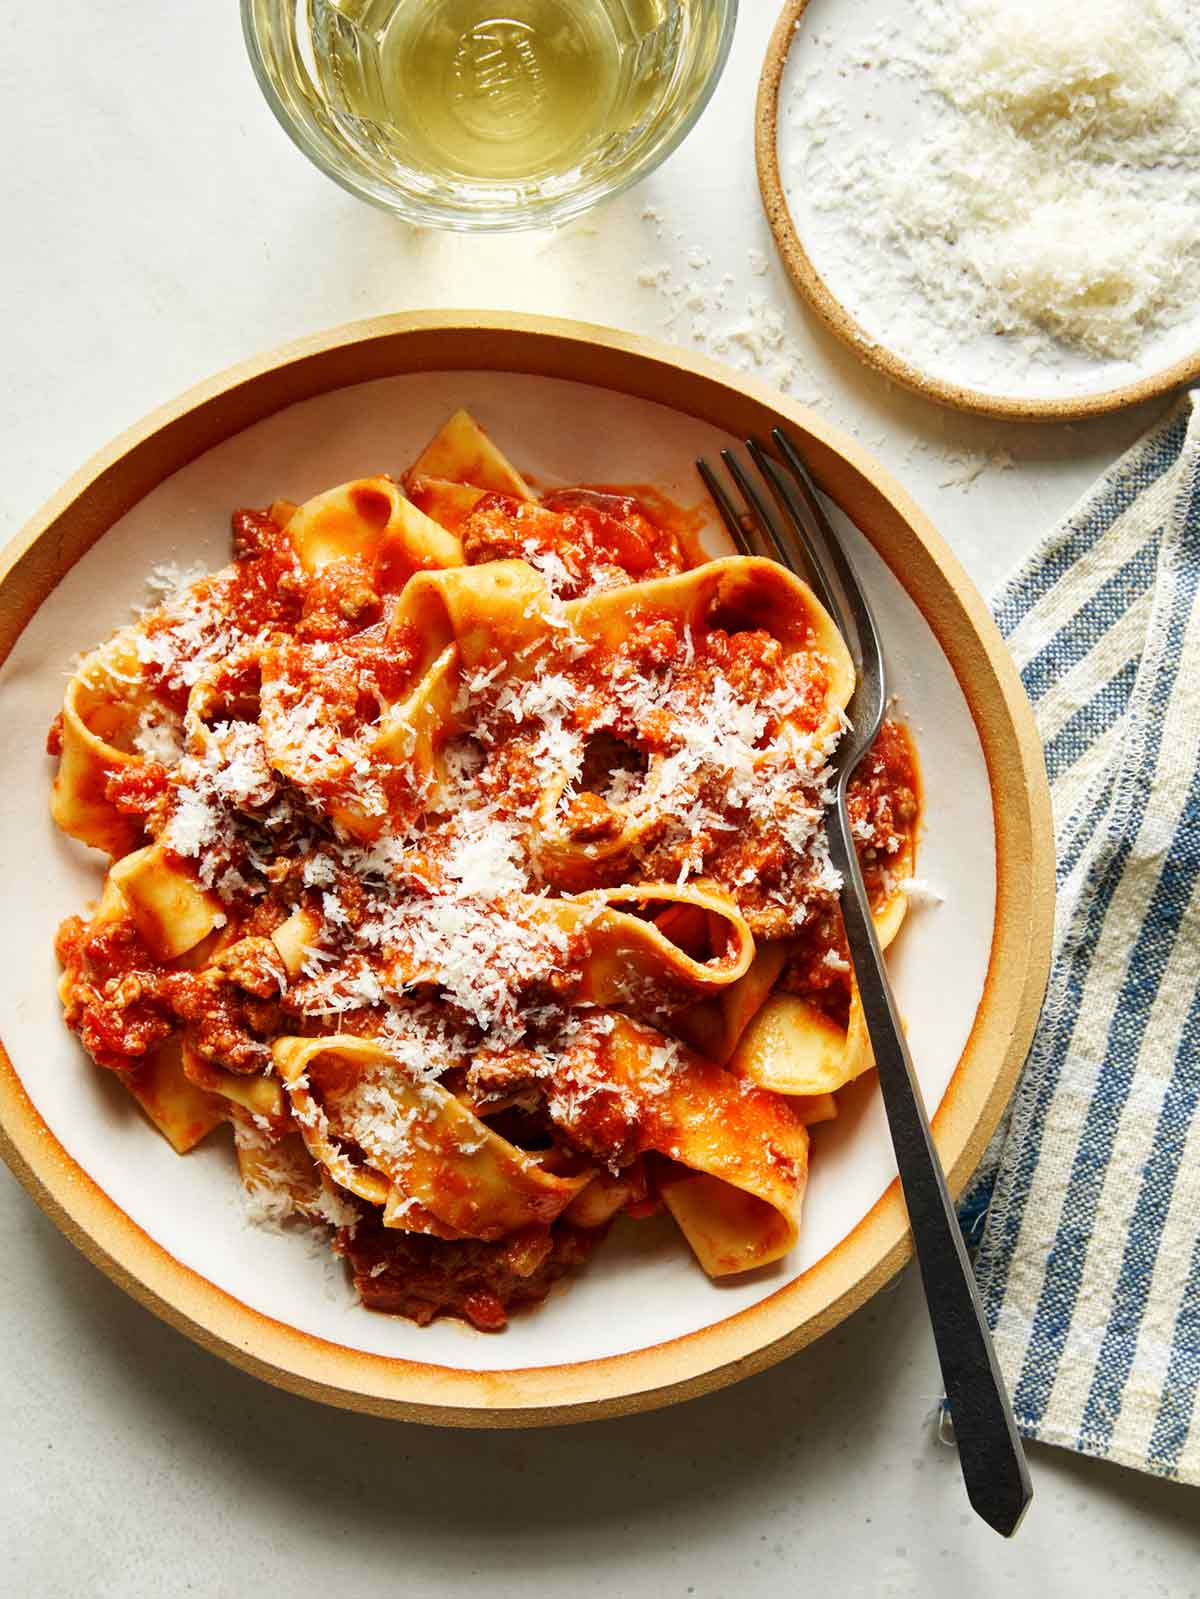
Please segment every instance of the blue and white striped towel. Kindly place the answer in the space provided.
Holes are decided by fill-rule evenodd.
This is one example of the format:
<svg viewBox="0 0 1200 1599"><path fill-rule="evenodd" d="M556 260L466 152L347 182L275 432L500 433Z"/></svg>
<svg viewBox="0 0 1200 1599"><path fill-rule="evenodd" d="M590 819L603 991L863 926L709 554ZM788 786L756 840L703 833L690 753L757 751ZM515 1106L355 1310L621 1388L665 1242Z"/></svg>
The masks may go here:
<svg viewBox="0 0 1200 1599"><path fill-rule="evenodd" d="M1055 811L1059 894L1052 973L1044 1013L1012 1106L963 1202L962 1216L1020 1428L1025 1435L1183 1481L1200 1484L1200 580L1200 396L1198 390L1113 468L1000 593L995 614L1021 669L1044 742Z"/></svg>

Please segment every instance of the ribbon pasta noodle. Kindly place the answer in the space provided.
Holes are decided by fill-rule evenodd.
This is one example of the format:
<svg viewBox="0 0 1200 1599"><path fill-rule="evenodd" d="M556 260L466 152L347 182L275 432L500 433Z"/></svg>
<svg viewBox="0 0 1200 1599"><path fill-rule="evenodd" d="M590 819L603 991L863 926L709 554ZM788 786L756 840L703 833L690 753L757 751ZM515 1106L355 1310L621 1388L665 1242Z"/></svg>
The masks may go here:
<svg viewBox="0 0 1200 1599"><path fill-rule="evenodd" d="M228 1125L249 1204L260 1220L325 1228L367 1307L424 1321L448 1313L493 1331L584 1261L616 1219L666 1211L710 1277L772 1267L797 1243L814 1126L837 1115L837 1091L873 1064L847 954L821 818L854 671L843 641L805 582L762 558L694 559L689 518L651 490L541 487L514 466L468 412L456 412L402 477L365 476L298 503L234 512L232 563L168 593L80 662L51 731L53 818L66 833L110 858L96 907L63 923L57 940L65 1021L181 1154ZM850 788L852 822L882 941L898 933L914 866L921 796L914 752L902 725L888 721Z"/></svg>

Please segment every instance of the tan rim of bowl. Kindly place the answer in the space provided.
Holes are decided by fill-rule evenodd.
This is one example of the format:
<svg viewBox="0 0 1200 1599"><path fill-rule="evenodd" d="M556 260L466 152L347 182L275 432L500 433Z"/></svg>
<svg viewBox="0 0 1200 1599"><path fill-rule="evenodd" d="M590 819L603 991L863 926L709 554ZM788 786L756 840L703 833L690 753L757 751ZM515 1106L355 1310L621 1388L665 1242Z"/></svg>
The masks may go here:
<svg viewBox="0 0 1200 1599"><path fill-rule="evenodd" d="M166 477L216 444L299 400L378 378L421 371L496 370L573 380L654 401L744 436L783 423L795 431L822 486L864 530L930 623L963 688L984 749L995 812L997 901L989 970L974 1027L933 1124L954 1192L974 1168L1013 1089L1039 1014L1048 968L1055 888L1049 796L1037 733L1017 673L986 607L948 548L915 504L860 448L817 416L703 359L600 327L530 316L437 312L368 320L312 337L238 366L190 391L128 430L75 474L0 556L0 660L72 565L132 506ZM558 1423L662 1406L724 1385L773 1364L830 1329L891 1279L910 1253L905 1214L896 1181L844 1241L799 1278L756 1305L696 1333L618 1357L530 1369L473 1372L366 1354L298 1331L247 1307L174 1258L130 1219L70 1157L35 1110L9 1057L0 1048L0 1152L33 1198L82 1252L136 1299L204 1347L279 1387L343 1407L430 1423L484 1427Z"/></svg>
<svg viewBox="0 0 1200 1599"><path fill-rule="evenodd" d="M1200 350L1153 374L1117 388L1066 398L1001 397L931 376L878 343L848 311L816 269L802 243L788 207L779 165L777 129L782 81L789 53L809 0L786 0L769 42L760 79L756 107L755 147L759 186L768 221L793 284L827 326L861 358L892 379L927 398L955 408L1011 420L1074 420L1131 406L1177 388L1200 375Z"/></svg>

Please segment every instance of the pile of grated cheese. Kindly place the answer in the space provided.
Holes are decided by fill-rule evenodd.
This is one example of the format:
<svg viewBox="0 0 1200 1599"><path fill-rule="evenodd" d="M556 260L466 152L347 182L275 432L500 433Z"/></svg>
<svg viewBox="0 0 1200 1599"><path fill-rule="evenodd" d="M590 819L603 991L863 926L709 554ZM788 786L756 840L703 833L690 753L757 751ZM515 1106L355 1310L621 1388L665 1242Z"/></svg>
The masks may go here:
<svg viewBox="0 0 1200 1599"><path fill-rule="evenodd" d="M1034 361L1066 349L1099 361L1135 359L1147 339L1185 320L1200 299L1200 9L1185 0L911 0L902 23L892 22L858 49L859 75L833 96L815 92L816 73L795 83L790 120L808 145L796 188L813 212L835 216L843 237L834 285L876 337L942 356L979 334L998 335ZM853 104L857 93L867 105L906 95L912 112L905 127ZM830 276L828 256L813 250L818 269Z"/></svg>

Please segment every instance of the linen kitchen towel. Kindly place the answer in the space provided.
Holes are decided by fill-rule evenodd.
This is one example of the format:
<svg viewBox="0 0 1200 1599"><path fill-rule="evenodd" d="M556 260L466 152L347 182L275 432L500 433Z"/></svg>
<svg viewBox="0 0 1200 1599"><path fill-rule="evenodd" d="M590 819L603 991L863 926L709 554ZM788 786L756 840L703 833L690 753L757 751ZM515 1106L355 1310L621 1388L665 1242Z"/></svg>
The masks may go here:
<svg viewBox="0 0 1200 1599"><path fill-rule="evenodd" d="M1058 900L1052 970L1044 1013L1012 1106L960 1206L1019 1426L1025 1435L1190 1483L1200 1483L1200 665L1200 394L1197 390L1116 465L1002 590L994 609L1021 671L1042 735L1053 796L1058 856Z"/></svg>

